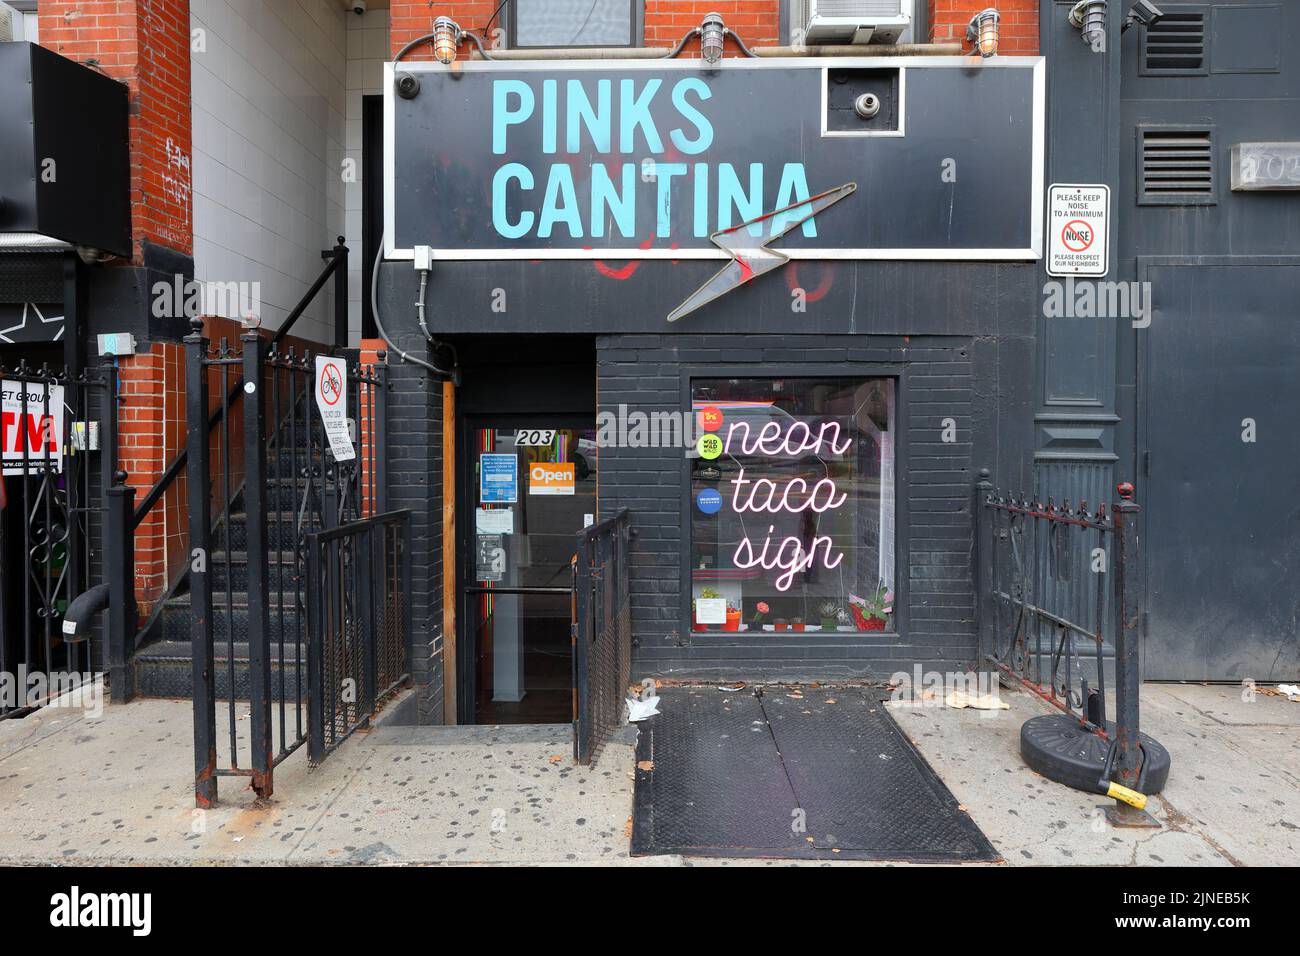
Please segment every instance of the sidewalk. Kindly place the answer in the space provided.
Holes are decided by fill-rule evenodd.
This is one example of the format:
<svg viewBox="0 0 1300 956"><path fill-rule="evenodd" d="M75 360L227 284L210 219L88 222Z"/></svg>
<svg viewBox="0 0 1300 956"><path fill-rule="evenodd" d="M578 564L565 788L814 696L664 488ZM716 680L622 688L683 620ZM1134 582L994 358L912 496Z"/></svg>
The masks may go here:
<svg viewBox="0 0 1300 956"><path fill-rule="evenodd" d="M633 748L613 742L593 769L573 765L569 726L448 728L382 727L349 740L318 769L308 772L305 752L295 753L276 770L274 798L260 804L238 779L221 779L221 805L207 813L193 810L190 706L187 701L143 700L107 708L97 720L72 709L47 709L25 719L0 722L0 863L218 864L497 864L700 864L674 857L630 859L627 852L632 798ZM1013 708L988 718L970 710L894 708L896 719L1010 865L1075 864L1136 865L1291 865L1300 855L1300 705L1264 696L1243 704L1239 688L1149 684L1143 691L1143 728L1171 749L1174 764L1168 788L1150 807L1165 826L1159 830L1108 830L1096 810L1105 800L1051 783L1023 768L1018 755L1018 727L1045 707L1024 692L1005 695ZM663 689L664 706L672 706L672 687Z"/></svg>

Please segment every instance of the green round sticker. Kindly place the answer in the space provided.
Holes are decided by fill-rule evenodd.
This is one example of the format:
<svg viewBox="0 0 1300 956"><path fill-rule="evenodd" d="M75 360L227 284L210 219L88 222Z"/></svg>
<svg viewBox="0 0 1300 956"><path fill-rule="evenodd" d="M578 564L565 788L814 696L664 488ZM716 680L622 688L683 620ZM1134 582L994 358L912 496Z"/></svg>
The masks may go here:
<svg viewBox="0 0 1300 956"><path fill-rule="evenodd" d="M709 433L701 436L698 441L697 446L698 451L701 457L708 460L712 460L717 458L722 454L723 446L721 438L715 434Z"/></svg>

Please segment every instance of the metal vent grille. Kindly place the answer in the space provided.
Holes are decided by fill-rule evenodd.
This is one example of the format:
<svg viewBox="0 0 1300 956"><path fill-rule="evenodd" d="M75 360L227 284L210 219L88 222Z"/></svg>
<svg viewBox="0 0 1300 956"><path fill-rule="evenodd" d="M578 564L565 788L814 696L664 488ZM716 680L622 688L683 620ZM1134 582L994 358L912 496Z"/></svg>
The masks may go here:
<svg viewBox="0 0 1300 956"><path fill-rule="evenodd" d="M1200 75L1206 72L1205 26L1206 14L1203 8L1193 8L1172 6L1165 9L1165 14L1161 19L1144 30L1143 72L1148 75Z"/></svg>
<svg viewBox="0 0 1300 956"><path fill-rule="evenodd" d="M1148 128L1139 130L1139 204L1197 205L1215 203L1215 170L1212 129L1207 127L1194 128Z"/></svg>
<svg viewBox="0 0 1300 956"><path fill-rule="evenodd" d="M905 5L904 0L807 0L812 12L819 16L839 18L863 18L867 20L878 17L897 18Z"/></svg>

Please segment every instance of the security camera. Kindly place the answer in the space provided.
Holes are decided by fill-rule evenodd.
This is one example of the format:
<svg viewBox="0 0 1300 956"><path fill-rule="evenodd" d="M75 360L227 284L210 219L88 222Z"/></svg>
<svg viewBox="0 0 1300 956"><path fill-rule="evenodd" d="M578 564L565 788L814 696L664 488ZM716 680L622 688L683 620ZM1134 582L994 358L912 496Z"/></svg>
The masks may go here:
<svg viewBox="0 0 1300 956"><path fill-rule="evenodd" d="M351 12L359 16L363 15L367 10L367 5L366 0L349 0L347 5Z"/></svg>
<svg viewBox="0 0 1300 956"><path fill-rule="evenodd" d="M416 75L406 72L402 72L397 75L395 79L395 88L398 95L404 99L413 99L419 94L420 88L420 81Z"/></svg>
<svg viewBox="0 0 1300 956"><path fill-rule="evenodd" d="M1158 22L1164 15L1157 5L1150 0L1138 0L1126 16L1122 29L1127 30L1131 25L1138 24L1144 27L1148 27Z"/></svg>

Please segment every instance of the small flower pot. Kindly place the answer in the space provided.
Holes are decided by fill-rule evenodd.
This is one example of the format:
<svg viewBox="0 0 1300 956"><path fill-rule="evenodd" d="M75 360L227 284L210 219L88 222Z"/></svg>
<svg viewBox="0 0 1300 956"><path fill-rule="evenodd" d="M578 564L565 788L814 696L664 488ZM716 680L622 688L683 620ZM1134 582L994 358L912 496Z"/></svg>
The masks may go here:
<svg viewBox="0 0 1300 956"><path fill-rule="evenodd" d="M738 610L733 611L729 609L726 613L726 621L722 626L722 631L740 631L740 626L741 612Z"/></svg>
<svg viewBox="0 0 1300 956"><path fill-rule="evenodd" d="M855 624L858 630L867 631L877 631L884 630L886 626L886 621L880 618L869 616L855 605L850 605L850 610Z"/></svg>
<svg viewBox="0 0 1300 956"><path fill-rule="evenodd" d="M821 628L824 630L831 630L835 629L838 623L837 618L823 618L821 621Z"/></svg>
<svg viewBox="0 0 1300 956"><path fill-rule="evenodd" d="M787 622L783 620L776 620L773 625L773 629L776 631L782 631L786 630L787 626Z"/></svg>
<svg viewBox="0 0 1300 956"><path fill-rule="evenodd" d="M805 626L804 622L794 622L790 625L792 630L801 632L805 630Z"/></svg>

